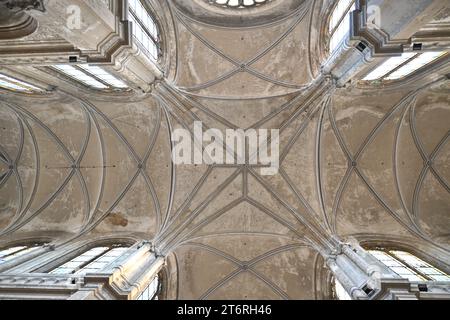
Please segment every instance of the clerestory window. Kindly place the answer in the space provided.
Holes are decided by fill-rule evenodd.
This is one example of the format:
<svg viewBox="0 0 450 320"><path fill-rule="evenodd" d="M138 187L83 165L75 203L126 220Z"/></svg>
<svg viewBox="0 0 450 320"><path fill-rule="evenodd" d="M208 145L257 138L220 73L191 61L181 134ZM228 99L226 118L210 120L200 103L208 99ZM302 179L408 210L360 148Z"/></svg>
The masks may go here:
<svg viewBox="0 0 450 320"><path fill-rule="evenodd" d="M116 245L95 247L88 250L67 262L63 264L48 273L55 274L72 274L83 275L89 273L93 273L98 272L105 268L109 264L121 256L129 247L118 244Z"/></svg>
<svg viewBox="0 0 450 320"><path fill-rule="evenodd" d="M408 252L397 250L378 249L367 251L394 272L401 277L413 281L443 281L447 282L450 281L450 276L444 272Z"/></svg>
<svg viewBox="0 0 450 320"><path fill-rule="evenodd" d="M158 300L158 291L160 283L159 281L159 277L157 275L151 282L142 292L137 299L138 300Z"/></svg>
<svg viewBox="0 0 450 320"><path fill-rule="evenodd" d="M342 41L346 38L350 31L350 13L356 9L355 0L339 0L336 4L330 19L329 26L329 31L330 39L329 48L330 52L334 52L338 47Z"/></svg>
<svg viewBox="0 0 450 320"><path fill-rule="evenodd" d="M14 77L11 77L5 74L0 73L0 88L5 89L10 91L26 93L43 93L44 91L43 89L39 88L38 87L27 82L21 80Z"/></svg>
<svg viewBox="0 0 450 320"><path fill-rule="evenodd" d="M67 65L55 65L51 67L75 81L79 82L88 87L99 90L123 90L129 88L124 82L110 74L102 68L97 66L80 64L78 65Z"/></svg>
<svg viewBox="0 0 450 320"><path fill-rule="evenodd" d="M363 80L366 81L375 81L398 80L406 77L417 71L422 69L447 54L446 52L441 51L439 52L434 52L416 53L412 52L404 53L400 56L390 58L383 63L367 75Z"/></svg>
<svg viewBox="0 0 450 320"><path fill-rule="evenodd" d="M40 243L35 243L37 244L25 245L18 245L10 247L0 250L0 264L10 261L16 258L32 252L38 249L44 245Z"/></svg>
<svg viewBox="0 0 450 320"><path fill-rule="evenodd" d="M156 62L161 54L160 39L159 34L158 27L154 19L140 0L129 0L129 19L132 23L132 30L134 39L138 42L141 48L143 48L147 55L152 60Z"/></svg>
<svg viewBox="0 0 450 320"><path fill-rule="evenodd" d="M334 278L332 287L334 300L335 299L338 300L352 300L351 296L349 295L341 283L335 278Z"/></svg>

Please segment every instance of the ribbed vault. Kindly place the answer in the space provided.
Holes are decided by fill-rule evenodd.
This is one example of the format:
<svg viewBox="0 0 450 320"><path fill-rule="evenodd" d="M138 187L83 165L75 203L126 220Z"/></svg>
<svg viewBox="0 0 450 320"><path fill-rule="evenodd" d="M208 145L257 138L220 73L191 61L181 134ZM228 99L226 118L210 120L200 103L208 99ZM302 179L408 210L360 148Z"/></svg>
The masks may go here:
<svg viewBox="0 0 450 320"><path fill-rule="evenodd" d="M150 96L142 99L83 97L60 91L36 99L10 94L0 97L0 236L18 237L37 232L61 233L60 242L80 237L127 236L151 240L161 253L175 256L178 263L178 299L306 299L316 297L315 268L319 254L329 249L334 238L365 237L398 238L432 244L445 250L449 249L450 169L450 112L447 80L442 79L389 89L335 88L330 78L315 78L310 53L311 22L314 5L297 7L291 15L259 27L227 28L195 20L175 5L171 5L178 47L176 77L158 83ZM174 166L171 161L171 132L178 128L192 129L193 121L202 121L205 127L223 130L230 128L281 129L281 167L278 176L261 176L257 166L193 165Z"/></svg>

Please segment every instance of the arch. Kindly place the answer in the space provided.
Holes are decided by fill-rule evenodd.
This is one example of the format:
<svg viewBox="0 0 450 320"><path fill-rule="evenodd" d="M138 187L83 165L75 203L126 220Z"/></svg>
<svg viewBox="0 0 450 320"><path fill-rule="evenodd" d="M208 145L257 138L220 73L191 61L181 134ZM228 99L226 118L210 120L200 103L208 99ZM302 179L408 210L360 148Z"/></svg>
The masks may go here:
<svg viewBox="0 0 450 320"><path fill-rule="evenodd" d="M161 270L159 274L160 287L158 297L159 300L178 300L179 285L179 281L178 277L179 275L179 271L178 260L175 252L168 254L165 260L165 264Z"/></svg>
<svg viewBox="0 0 450 320"><path fill-rule="evenodd" d="M314 274L314 278L315 300L334 300L333 287L333 276L331 271L326 265L325 260L321 254L317 253L315 261Z"/></svg>

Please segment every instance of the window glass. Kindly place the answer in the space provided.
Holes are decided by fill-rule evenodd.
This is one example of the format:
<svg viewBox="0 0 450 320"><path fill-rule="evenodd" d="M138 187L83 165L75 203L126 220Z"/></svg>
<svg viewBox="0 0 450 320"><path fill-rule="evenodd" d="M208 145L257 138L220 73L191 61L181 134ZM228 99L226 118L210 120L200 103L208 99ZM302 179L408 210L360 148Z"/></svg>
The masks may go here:
<svg viewBox="0 0 450 320"><path fill-rule="evenodd" d="M0 88L6 89L8 90L21 92L28 93L38 92L42 93L44 91L43 90L31 84L12 77L8 76L4 74L0 73Z"/></svg>
<svg viewBox="0 0 450 320"><path fill-rule="evenodd" d="M365 81L382 80L397 80L405 77L433 62L441 57L447 53L445 52L427 52L422 54L418 53L404 53L400 56L391 58L387 60L382 64L374 70L367 75L363 80Z"/></svg>
<svg viewBox="0 0 450 320"><path fill-rule="evenodd" d="M89 250L65 263L50 272L52 274L76 274L80 275L88 273L94 273L100 271L123 254L128 248L122 246L116 245L118 246L106 247L96 247Z"/></svg>
<svg viewBox="0 0 450 320"><path fill-rule="evenodd" d="M334 10L330 19L329 29L330 35L330 52L333 52L346 37L350 30L350 13L356 9L355 0L339 0Z"/></svg>
<svg viewBox="0 0 450 320"><path fill-rule="evenodd" d="M145 8L140 0L130 0L129 3L129 19L132 23L133 27L132 26L133 34L134 38L146 52L149 57L154 61L157 61L159 56L160 50L159 36L157 26L153 19Z"/></svg>
<svg viewBox="0 0 450 320"><path fill-rule="evenodd" d="M95 76L99 78L110 85L111 87L120 88L127 88L127 85L122 81L113 76L109 73L107 72L103 69L97 66L85 65L80 65L80 69L81 68L86 71L90 74Z"/></svg>
<svg viewBox="0 0 450 320"><path fill-rule="evenodd" d="M128 87L125 83L112 75L100 67L96 66L86 65L56 65L52 67L65 75L74 79L92 88L101 90L106 89L124 89Z"/></svg>
<svg viewBox="0 0 450 320"><path fill-rule="evenodd" d="M334 281L334 291L335 295L338 300L352 300L352 299L340 282L336 279Z"/></svg>
<svg viewBox="0 0 450 320"><path fill-rule="evenodd" d="M450 281L450 277L442 271L434 267L422 260L407 252L395 250L368 250L372 255L388 267L398 275L411 281Z"/></svg>
<svg viewBox="0 0 450 320"><path fill-rule="evenodd" d="M446 53L444 52L428 52L416 56L406 64L400 68L396 71L390 74L386 79L389 80L394 80L402 78L420 69L430 63L434 61Z"/></svg>
<svg viewBox="0 0 450 320"><path fill-rule="evenodd" d="M137 300L157 300L157 293L159 285L159 278L157 275L150 284L143 291Z"/></svg>
<svg viewBox="0 0 450 320"><path fill-rule="evenodd" d="M248 7L258 6L266 3L271 1L273 0L207 0L209 3L231 8L237 8L242 9Z"/></svg>
<svg viewBox="0 0 450 320"><path fill-rule="evenodd" d="M12 247L2 250L0 250L0 264L14 259L20 256L27 254L36 250L42 246L41 244L34 244L36 245L26 246L16 246Z"/></svg>
<svg viewBox="0 0 450 320"><path fill-rule="evenodd" d="M450 276L449 276L443 272L422 260L411 254L407 252L401 251L390 251L390 253L397 257L416 270L427 277L432 280L439 281L450 281Z"/></svg>

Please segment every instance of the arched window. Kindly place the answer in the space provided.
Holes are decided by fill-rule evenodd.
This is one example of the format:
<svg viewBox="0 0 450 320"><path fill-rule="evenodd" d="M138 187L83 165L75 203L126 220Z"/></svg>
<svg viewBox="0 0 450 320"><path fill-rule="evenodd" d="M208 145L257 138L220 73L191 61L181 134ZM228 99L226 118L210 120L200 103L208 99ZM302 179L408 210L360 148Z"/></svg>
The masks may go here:
<svg viewBox="0 0 450 320"><path fill-rule="evenodd" d="M43 244L41 243L34 243L36 244L22 245L17 245L7 248L0 250L0 264L10 261L16 258L32 252L43 246Z"/></svg>
<svg viewBox="0 0 450 320"><path fill-rule="evenodd" d="M92 248L88 250L67 262L49 272L52 274L73 274L82 275L88 273L93 273L98 272L103 269L109 264L115 260L123 254L129 247L119 244L108 246L100 246Z"/></svg>
<svg viewBox="0 0 450 320"><path fill-rule="evenodd" d="M356 9L355 0L339 0L336 5L331 16L329 24L330 46L329 45L330 52L334 52L341 42L345 39L348 34L350 30L350 13Z"/></svg>
<svg viewBox="0 0 450 320"><path fill-rule="evenodd" d="M133 23L132 29L134 38L144 50L151 59L156 62L161 54L160 40L159 33L157 25L152 17L141 0L129 0L129 20Z"/></svg>
<svg viewBox="0 0 450 320"><path fill-rule="evenodd" d="M90 88L98 90L124 90L128 88L128 87L125 83L106 71L102 68L98 66L91 65L85 64L73 64L69 65L66 64L62 65L53 65L52 68L72 80L74 80Z"/></svg>
<svg viewBox="0 0 450 320"><path fill-rule="evenodd" d="M159 280L159 276L156 276L150 283L142 292L137 299L138 300L158 300L158 293L160 284Z"/></svg>
<svg viewBox="0 0 450 320"><path fill-rule="evenodd" d="M9 76L5 74L0 73L0 88L5 89L11 91L25 93L42 93L45 91L44 90L33 85L27 82Z"/></svg>
<svg viewBox="0 0 450 320"><path fill-rule="evenodd" d="M450 281L450 276L430 264L407 252L398 250L391 250L382 248L378 248L375 250L367 250L371 254L390 269L401 277L413 281Z"/></svg>
<svg viewBox="0 0 450 320"><path fill-rule="evenodd" d="M385 81L401 79L425 67L447 54L447 52L432 52L418 53L412 52L404 53L400 56L391 58L387 60L367 75L362 81Z"/></svg>

